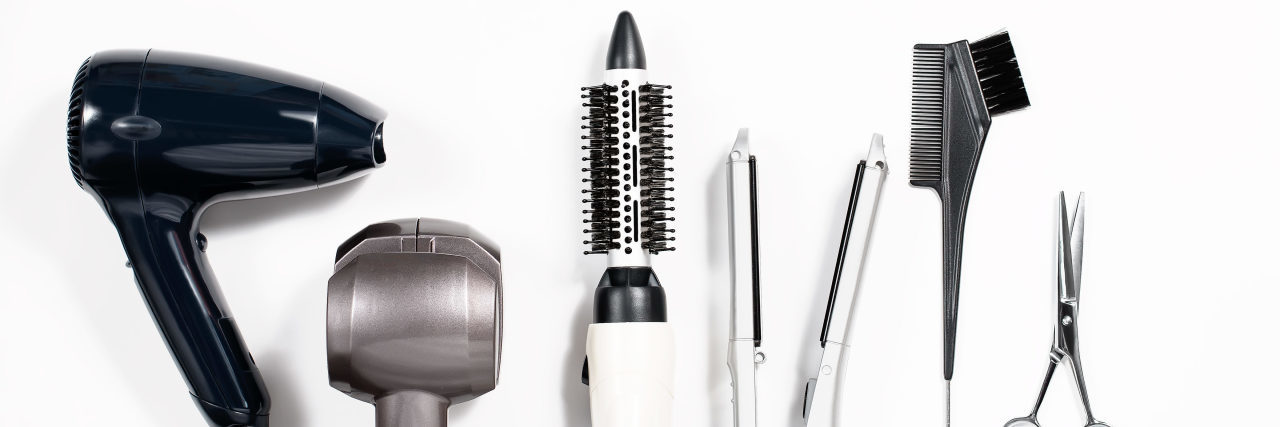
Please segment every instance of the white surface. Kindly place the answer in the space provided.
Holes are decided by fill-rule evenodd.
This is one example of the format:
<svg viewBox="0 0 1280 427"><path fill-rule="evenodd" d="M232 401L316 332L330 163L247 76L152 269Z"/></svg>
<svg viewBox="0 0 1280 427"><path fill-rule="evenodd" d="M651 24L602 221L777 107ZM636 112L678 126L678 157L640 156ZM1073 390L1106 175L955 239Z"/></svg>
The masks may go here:
<svg viewBox="0 0 1280 427"><path fill-rule="evenodd" d="M1260 425L1279 399L1273 312L1280 293L1275 161L1280 152L1274 121L1280 113L1274 6L1228 0L1190 6L1084 1L1052 6L1020 2L844 2L838 4L645 2L423 2L416 6L386 2L5 2L0 5L0 272L0 425L198 426L201 422L132 282L119 242L100 208L73 184L64 154L65 105L74 70L86 56L103 49L155 47L211 54L259 63L323 79L388 108L387 166L358 183L316 192L215 206L204 221L212 265L273 395L273 426L372 426L373 409L328 387L324 351L325 286L337 244L369 222L422 215L469 222L503 247L507 321L501 383L494 392L453 408L452 426L528 425L587 426L587 389L579 380L591 292L607 260L582 256L578 87L601 81L606 44L617 11L630 7L641 27L653 79L674 87L677 251L653 258L667 291L678 344L675 416L681 426L730 426L729 382L724 360L729 318L724 159L738 127L750 127L760 176L765 365L760 368L762 426L798 426L804 380L819 357L817 340L852 171L872 131L885 134L890 169L855 321L844 409L846 426L936 426L942 424L939 205L931 191L906 186L911 44L975 39L1007 26L1012 35L1034 106L994 120L968 213L954 405L956 427L996 426L1031 409L1052 338L1055 201L1059 190L1088 192L1081 329L1085 373L1098 416L1114 426ZM1046 427L1082 425L1074 395L1061 376L1040 415Z"/></svg>

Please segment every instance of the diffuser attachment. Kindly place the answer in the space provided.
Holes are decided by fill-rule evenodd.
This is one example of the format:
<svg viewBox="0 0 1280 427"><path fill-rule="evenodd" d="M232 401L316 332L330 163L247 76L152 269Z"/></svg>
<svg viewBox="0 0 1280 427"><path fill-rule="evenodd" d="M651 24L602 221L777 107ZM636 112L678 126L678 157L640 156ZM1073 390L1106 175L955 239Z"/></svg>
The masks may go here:
<svg viewBox="0 0 1280 427"><path fill-rule="evenodd" d="M327 345L330 385L354 398L375 404L377 427L446 426L449 405L467 401L496 388L500 364L502 309L500 256L497 246L463 223L424 218L397 220L370 225L339 246L334 274L328 282Z"/></svg>

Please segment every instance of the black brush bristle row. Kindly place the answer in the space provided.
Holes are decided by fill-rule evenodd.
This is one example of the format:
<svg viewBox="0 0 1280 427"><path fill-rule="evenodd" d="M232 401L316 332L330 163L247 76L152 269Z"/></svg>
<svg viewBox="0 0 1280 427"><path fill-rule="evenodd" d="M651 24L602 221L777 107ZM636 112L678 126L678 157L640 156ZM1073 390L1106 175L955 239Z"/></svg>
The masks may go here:
<svg viewBox="0 0 1280 427"><path fill-rule="evenodd" d="M913 55L912 92L909 180L914 181L939 181L942 175L942 154L944 110L945 55L943 45L917 45Z"/></svg>
<svg viewBox="0 0 1280 427"><path fill-rule="evenodd" d="M673 114L666 111L673 106L667 103L672 97L665 93L671 86L646 84L639 87L638 129L640 133L639 159L641 195L640 203L642 235L642 248L654 254L675 249L670 243L674 240L674 231L670 226L674 209L673 203L674 199L669 193L675 190L672 186L673 178L668 174L674 170L667 162L673 159L667 140L673 136L667 132L673 126L665 121Z"/></svg>
<svg viewBox="0 0 1280 427"><path fill-rule="evenodd" d="M620 236L619 228L618 195L616 188L619 184L617 122L617 87L606 85L582 87L583 106L588 108L588 114L582 117L588 124L581 126L587 133L581 137L587 144L581 147L588 154L583 159L589 166L583 169L589 176L582 181L588 186L582 191L586 198L582 201L588 206L583 212L588 217L582 221L588 226L584 231L590 238L583 243L588 245L587 254L602 253L621 247L617 240Z"/></svg>
<svg viewBox="0 0 1280 427"><path fill-rule="evenodd" d="M970 44L970 50L983 95L989 114L993 116L1025 108L1030 105L1012 43L1007 32L1001 32Z"/></svg>

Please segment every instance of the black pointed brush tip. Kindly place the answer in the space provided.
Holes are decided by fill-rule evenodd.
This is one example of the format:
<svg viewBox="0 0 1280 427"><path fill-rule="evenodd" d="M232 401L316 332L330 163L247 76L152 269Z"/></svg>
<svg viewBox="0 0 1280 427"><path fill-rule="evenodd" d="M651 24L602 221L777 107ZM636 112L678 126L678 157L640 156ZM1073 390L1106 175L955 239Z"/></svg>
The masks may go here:
<svg viewBox="0 0 1280 427"><path fill-rule="evenodd" d="M647 64L643 46L636 22L629 11L623 11L618 15L610 42L606 60L606 69L647 69Z"/></svg>

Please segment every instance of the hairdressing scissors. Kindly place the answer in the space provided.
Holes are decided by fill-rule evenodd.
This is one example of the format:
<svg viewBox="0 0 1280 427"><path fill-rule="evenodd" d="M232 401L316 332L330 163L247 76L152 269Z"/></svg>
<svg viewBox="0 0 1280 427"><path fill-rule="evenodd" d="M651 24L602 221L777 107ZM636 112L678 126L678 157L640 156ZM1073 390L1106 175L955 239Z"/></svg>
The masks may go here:
<svg viewBox="0 0 1280 427"><path fill-rule="evenodd" d="M1058 235L1058 293L1057 316L1055 323L1055 337L1050 353L1050 361L1040 391L1030 415L1010 420L1004 427L1016 427L1039 426L1037 416L1056 367L1064 361L1068 361L1087 417L1086 427L1110 427L1096 419L1092 412L1083 376L1078 344L1078 321L1080 282L1084 218L1084 194L1080 193L1073 216L1068 216L1064 192L1060 192Z"/></svg>

